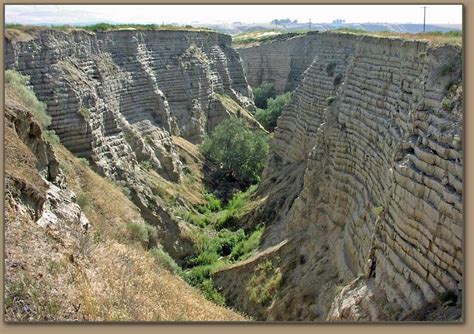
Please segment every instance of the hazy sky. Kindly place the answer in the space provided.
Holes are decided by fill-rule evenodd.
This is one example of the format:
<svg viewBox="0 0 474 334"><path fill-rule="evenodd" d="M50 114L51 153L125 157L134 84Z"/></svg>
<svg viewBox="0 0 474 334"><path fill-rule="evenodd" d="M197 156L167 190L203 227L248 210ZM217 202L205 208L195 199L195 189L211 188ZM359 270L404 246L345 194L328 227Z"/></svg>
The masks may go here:
<svg viewBox="0 0 474 334"><path fill-rule="evenodd" d="M104 21L135 23L183 23L200 22L204 23L227 22L264 23L276 18L280 19L285 18L296 19L300 22L308 22L308 19L316 23L330 22L336 19L342 19L352 23L378 22L395 23L423 23L423 10L420 5L5 5L5 19L7 23L35 24L40 23L69 24ZM427 24L437 24L441 23L462 24L462 5L429 5L427 9Z"/></svg>

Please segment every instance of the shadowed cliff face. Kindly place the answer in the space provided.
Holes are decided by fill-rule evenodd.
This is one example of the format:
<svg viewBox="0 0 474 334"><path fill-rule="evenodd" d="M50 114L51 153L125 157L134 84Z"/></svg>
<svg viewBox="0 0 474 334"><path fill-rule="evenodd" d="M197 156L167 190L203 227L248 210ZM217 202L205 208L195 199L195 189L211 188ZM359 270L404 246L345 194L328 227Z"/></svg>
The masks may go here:
<svg viewBox="0 0 474 334"><path fill-rule="evenodd" d="M287 239L288 245L273 251L283 278L276 294L270 304L248 306L246 311L263 319L395 320L438 298L444 292L462 290L463 172L462 130L463 125L461 48L452 46L431 46L423 42L331 34L313 34L284 41L263 44L240 53L250 78L257 73L272 73L281 60L283 70L294 60L286 58L285 53L293 55L296 45L312 45L311 49L293 56L311 61L293 95L292 103L279 119L272 144L270 156L259 191L261 195L268 195L266 203L248 220L267 221L262 249L269 249ZM258 270L259 263L268 258L268 253L242 266L218 272L216 278L225 293L249 294L243 286ZM268 61L259 63L260 68L250 68L250 63L268 50L282 50L266 55ZM368 277L349 285L331 308L334 298L345 285L358 277ZM287 74L271 78L276 82L281 79L280 87L289 87ZM375 264L371 276L369 260ZM237 269L239 273L239 279L231 277ZM354 295L367 299L358 302Z"/></svg>

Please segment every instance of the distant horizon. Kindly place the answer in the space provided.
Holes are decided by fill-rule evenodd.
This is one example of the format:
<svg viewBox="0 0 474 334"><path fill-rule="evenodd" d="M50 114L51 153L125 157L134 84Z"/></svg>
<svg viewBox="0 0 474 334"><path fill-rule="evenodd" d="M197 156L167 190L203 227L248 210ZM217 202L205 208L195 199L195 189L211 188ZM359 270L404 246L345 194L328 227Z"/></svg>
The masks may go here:
<svg viewBox="0 0 474 334"><path fill-rule="evenodd" d="M248 23L242 22L214 22L210 23L202 22L183 22L185 23L171 22L160 23L150 22L136 23L124 21L119 22L113 21L91 21L89 22L63 23L42 22L34 23L6 22L4 23L9 24L18 24L28 26L28 25L35 26L40 26L69 25L72 27L76 26L78 27L97 24L103 23L113 25L123 25L127 24L134 25L174 25L178 26L206 24L212 26L212 25L227 24L258 25L270 25L270 22L252 22ZM422 23L407 22L401 23L379 22L344 22L343 25L372 25L376 24L407 25L422 25ZM437 23L433 24L425 24L428 26L462 26L462 24L452 23ZM327 25L332 24L332 22L310 22L314 25ZM308 24L308 22L302 22L298 21L298 24Z"/></svg>
<svg viewBox="0 0 474 334"><path fill-rule="evenodd" d="M9 24L14 23L29 25L83 25L94 24L102 22L112 24L198 24L235 24L239 21L243 24L270 24L273 19L286 19L297 20L299 24L310 22L317 24L329 24L336 20L344 20L346 24L423 24L423 9L421 5L307 5L170 5L24 5L13 5L5 4L5 23ZM426 5L426 25L462 25L462 5Z"/></svg>

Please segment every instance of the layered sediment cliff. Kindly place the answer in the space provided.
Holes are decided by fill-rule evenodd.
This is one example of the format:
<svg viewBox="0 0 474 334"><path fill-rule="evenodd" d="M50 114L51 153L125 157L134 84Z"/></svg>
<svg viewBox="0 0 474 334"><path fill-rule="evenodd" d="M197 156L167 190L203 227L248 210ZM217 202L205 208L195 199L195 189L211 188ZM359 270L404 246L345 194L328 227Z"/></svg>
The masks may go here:
<svg viewBox="0 0 474 334"><path fill-rule="evenodd" d="M252 107L251 92L244 77L238 54L230 47L231 41L229 36L210 32L176 31L113 31L93 34L83 31L64 32L52 30L29 31L27 38L10 37L6 42L6 68L16 70L31 77L31 82L38 97L48 105L47 111L53 118L52 129L56 131L64 145L78 156L90 158L106 175L114 177L129 171L137 161L150 160L162 175L172 180L179 180L181 164L169 136L179 135L194 143L199 143L218 123L232 112L222 101L222 96L228 97L241 106Z"/></svg>
<svg viewBox="0 0 474 334"><path fill-rule="evenodd" d="M266 50L281 50L268 55L267 61L252 69L246 66L247 72L266 73L281 64L284 72L291 60L284 56L288 47L293 54L295 45L312 45L312 50L304 54L304 48L297 56L312 59L293 95L292 103L279 119L272 144L271 155L259 190L262 196L268 195L266 204L250 219L267 222L262 249L268 249L286 240L295 246L276 250L274 255L283 278L270 304L247 307L246 311L266 319L396 320L434 300L447 291L457 294L462 289L463 191L463 124L461 48L453 46L436 46L417 41L324 33L291 38L287 41L265 43L241 54L246 65ZM262 260L259 256L245 265L247 271L239 267L239 279L232 278L235 267L216 273L217 282L228 282L220 287L230 296L237 291L248 295L245 285L257 271ZM341 296L334 300L343 286L360 277L343 289ZM287 86L283 79L280 87Z"/></svg>
<svg viewBox="0 0 474 334"><path fill-rule="evenodd" d="M241 46L236 49L242 59L242 64L249 84L253 87L258 86L264 82L269 82L273 83L276 90L280 92L294 90L300 83L303 78L302 74L313 62L315 54L326 50L329 56L330 50L335 50L342 51L346 48L351 48L355 40L350 36L341 35L336 39L320 39L318 33L307 33L309 34L293 36L289 38L284 35L280 36L276 36L273 42L263 43L257 46Z"/></svg>

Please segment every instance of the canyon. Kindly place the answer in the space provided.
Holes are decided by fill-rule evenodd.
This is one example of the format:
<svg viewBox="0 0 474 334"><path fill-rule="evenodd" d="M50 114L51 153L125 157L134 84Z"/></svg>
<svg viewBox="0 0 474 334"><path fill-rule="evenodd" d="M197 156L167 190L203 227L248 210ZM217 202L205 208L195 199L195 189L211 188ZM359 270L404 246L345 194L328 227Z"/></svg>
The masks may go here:
<svg viewBox="0 0 474 334"><path fill-rule="evenodd" d="M234 223L248 231L265 224L262 239L251 257L212 272L213 286L225 297L226 305L254 320L348 321L413 320L458 320L462 319L463 263L463 134L462 47L455 45L438 45L424 41L329 32L279 36L272 40L233 49L231 36L207 31L154 31L124 30L92 33L78 30L68 32L40 29L31 31L7 31L5 43L5 67L30 77L31 87L52 119L48 129L57 134L64 149L56 149L43 141L40 129L26 109L7 101L5 115L7 119L7 141L26 148L23 159L11 150L6 166L8 220L24 216L35 226L35 236L49 226L68 226L55 236L74 244L82 240L71 238L68 229L94 231L94 218L79 207L71 183L90 168L82 166L76 176L64 170L66 161L85 161L100 177L130 190L127 198L119 194L122 206L133 207L133 219L157 227L158 243L181 265L194 254L193 227L176 213L175 207L188 210L201 202L205 164L196 147L226 118L239 117L256 130L263 129L255 119L252 88L271 81L279 92L292 91L292 101L279 118L270 143L270 154L260 182L252 198L254 206ZM218 319L243 320L243 316L223 308L215 309L215 316L198 314L188 320ZM27 161L32 180L21 176L17 167L8 165L8 160ZM456 296L454 303L434 304L449 294ZM15 237L15 225L7 225L6 239ZM123 224L117 216L109 222L118 231ZM169 201L164 187L179 194ZM188 187L190 174L200 181ZM25 257L35 249L17 250ZM16 270L14 266L7 266L7 275ZM195 305L199 295L186 302ZM266 299L254 297L265 292ZM80 263L87 267L88 257Z"/></svg>

